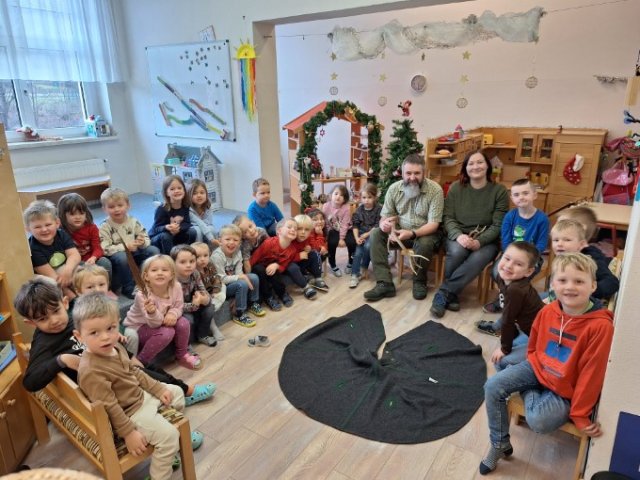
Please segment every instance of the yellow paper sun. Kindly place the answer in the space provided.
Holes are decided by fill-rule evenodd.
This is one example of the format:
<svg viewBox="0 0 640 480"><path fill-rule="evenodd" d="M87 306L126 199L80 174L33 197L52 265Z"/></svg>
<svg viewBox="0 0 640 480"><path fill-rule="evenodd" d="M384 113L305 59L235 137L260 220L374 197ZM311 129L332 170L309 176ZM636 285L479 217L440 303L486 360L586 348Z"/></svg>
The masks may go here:
<svg viewBox="0 0 640 480"><path fill-rule="evenodd" d="M256 59L256 54L254 46L251 43L250 44L248 38L246 42L240 44L240 46L236 48L236 59L240 60L243 59Z"/></svg>

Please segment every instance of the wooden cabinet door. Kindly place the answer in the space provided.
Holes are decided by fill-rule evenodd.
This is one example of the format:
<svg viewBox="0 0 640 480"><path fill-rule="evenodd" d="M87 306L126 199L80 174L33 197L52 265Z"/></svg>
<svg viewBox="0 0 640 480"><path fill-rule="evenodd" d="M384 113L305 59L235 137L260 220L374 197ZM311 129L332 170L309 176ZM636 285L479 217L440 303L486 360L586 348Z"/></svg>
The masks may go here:
<svg viewBox="0 0 640 480"><path fill-rule="evenodd" d="M551 164L553 160L553 149L555 141L555 136L547 134L542 134L537 137L536 146L536 153L534 159L535 162L545 164Z"/></svg>
<svg viewBox="0 0 640 480"><path fill-rule="evenodd" d="M529 163L533 162L536 155L537 141L538 134L520 134L519 137L517 150L515 160L516 163Z"/></svg>
<svg viewBox="0 0 640 480"><path fill-rule="evenodd" d="M0 475L11 473L17 464L16 456L13 450L9 425L8 420L9 415L0 401Z"/></svg>
<svg viewBox="0 0 640 480"><path fill-rule="evenodd" d="M21 376L17 376L15 380L1 400L2 407L7 413L7 422L9 429L14 452L17 462L21 461L26 455L29 449L35 440L35 432L28 400L21 384Z"/></svg>
<svg viewBox="0 0 640 480"><path fill-rule="evenodd" d="M549 184L548 191L554 194L571 196L576 198L588 197L592 195L594 190L599 160L600 145L595 145L591 143L582 144L574 143L566 143L557 141L554 153L554 161ZM568 181L563 175L564 169L568 162L575 157L576 153L584 156L584 164L580 172L581 176L581 180L579 184L575 185Z"/></svg>

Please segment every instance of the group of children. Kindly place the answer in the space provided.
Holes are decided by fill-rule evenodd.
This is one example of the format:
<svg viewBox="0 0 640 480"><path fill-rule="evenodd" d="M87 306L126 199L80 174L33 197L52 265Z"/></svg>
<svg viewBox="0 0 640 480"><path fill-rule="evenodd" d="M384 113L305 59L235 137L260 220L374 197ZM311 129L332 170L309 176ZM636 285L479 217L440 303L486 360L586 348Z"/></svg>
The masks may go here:
<svg viewBox="0 0 640 480"><path fill-rule="evenodd" d="M189 386L156 367L156 358L172 344L178 363L193 370L201 367L200 357L188 346L192 341L214 347L223 337L212 317L226 299L233 299L233 321L248 328L255 325L254 317L265 316L262 302L275 312L293 304L284 280L289 277L307 299L328 288L322 277L322 264L326 258L335 277L343 276L335 261L338 247L348 248L348 261L344 272L351 275L349 287L356 288L369 260L369 233L381 222L377 186L367 183L361 193L361 202L352 217L348 189L338 184L321 210L316 207L287 220L270 199L270 182L261 178L253 182L254 199L246 215L240 215L216 234L205 184L196 180L187 188L180 176L168 176L163 185L164 204L157 208L149 234L139 221L127 214L130 206L127 194L119 188L107 188L100 197L107 218L98 229L85 200L78 194L63 195L56 207L48 201L34 201L24 212L35 272L50 279L36 278L24 285L15 300L16 310L36 328L29 367L24 382L29 391L44 387L60 370L73 376L79 371L79 384L92 400L105 400L115 430L124 438L131 453L142 451L148 442L157 447L152 462L152 478L165 478L178 443L152 443L163 424L154 417L151 424L138 419L143 408L155 412L159 404L187 405L212 397L216 384ZM594 234L597 222L591 210L581 207L566 210L550 233L554 255L551 289L543 300L530 283L541 266L540 254L547 248L548 218L534 207L535 188L527 179L513 183L510 195L516 207L505 218L502 230L503 253L493 271L500 291L498 299L485 307L485 311L503 314L497 322L479 322L477 328L500 338L500 345L490 357L498 372L485 386L492 448L479 467L482 475L494 470L499 459L512 454L505 414L507 395L522 390L527 412L552 400L552 421L542 417L540 431L552 430L570 418L587 434L598 435L599 427L588 419L602 384L612 329L611 317L599 303L617 291L618 279L609 272L606 256L587 242ZM121 324L113 290L135 300ZM67 321L70 300L76 329ZM592 354L588 369L577 359ZM132 269L131 260L141 267L139 277ZM534 395L531 386L534 379L538 386Z"/></svg>

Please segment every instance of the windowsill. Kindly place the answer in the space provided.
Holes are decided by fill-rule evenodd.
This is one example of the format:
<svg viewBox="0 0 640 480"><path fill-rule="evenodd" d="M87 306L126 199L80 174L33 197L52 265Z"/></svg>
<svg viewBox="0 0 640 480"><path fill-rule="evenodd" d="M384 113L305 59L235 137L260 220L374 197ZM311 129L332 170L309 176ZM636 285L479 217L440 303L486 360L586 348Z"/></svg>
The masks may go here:
<svg viewBox="0 0 640 480"><path fill-rule="evenodd" d="M9 150L17 150L34 148L51 147L85 143L94 143L99 142L114 141L118 139L117 135L110 135L112 136L98 137L87 137L87 136L71 138L65 138L61 140L48 140L40 141L18 142L12 142L8 143Z"/></svg>

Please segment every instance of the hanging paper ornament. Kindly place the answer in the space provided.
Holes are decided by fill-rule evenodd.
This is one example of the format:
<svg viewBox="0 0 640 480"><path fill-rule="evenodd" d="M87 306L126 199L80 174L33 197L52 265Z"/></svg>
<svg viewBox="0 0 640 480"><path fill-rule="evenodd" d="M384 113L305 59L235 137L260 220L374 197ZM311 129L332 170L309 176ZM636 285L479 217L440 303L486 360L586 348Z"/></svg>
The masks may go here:
<svg viewBox="0 0 640 480"><path fill-rule="evenodd" d="M369 175L373 175L374 173L374 172L373 168L369 168L368 173Z"/></svg>
<svg viewBox="0 0 640 480"><path fill-rule="evenodd" d="M311 162L311 158L309 157L305 157L303 161L306 166L309 166Z"/></svg>
<svg viewBox="0 0 640 480"><path fill-rule="evenodd" d="M256 68L255 64L256 55L254 46L248 40L237 48L236 59L239 63L242 103L243 109L250 121L254 121L257 109L256 98Z"/></svg>
<svg viewBox="0 0 640 480"><path fill-rule="evenodd" d="M537 77L533 76L531 76L527 78L525 82L525 86L530 89L532 89L536 87L538 83L538 81Z"/></svg>
<svg viewBox="0 0 640 480"><path fill-rule="evenodd" d="M352 123L357 123L357 119L355 118L355 114L354 110L350 107L346 107L348 108L345 108L344 116L346 120Z"/></svg>
<svg viewBox="0 0 640 480"><path fill-rule="evenodd" d="M325 134L325 132L324 128L322 128L319 130L319 134L322 138Z"/></svg>
<svg viewBox="0 0 640 480"><path fill-rule="evenodd" d="M387 98L384 96L380 96L378 99L378 105L381 106L385 106L387 102Z"/></svg>
<svg viewBox="0 0 640 480"><path fill-rule="evenodd" d="M338 87L334 86L331 86L329 90L330 95L334 96L338 94Z"/></svg>
<svg viewBox="0 0 640 480"><path fill-rule="evenodd" d="M300 191L304 192L305 191L307 190L308 186L306 183L300 183L299 186Z"/></svg>
<svg viewBox="0 0 640 480"><path fill-rule="evenodd" d="M468 104L468 100L464 97L460 97L456 102L456 106L461 109L466 107Z"/></svg>
<svg viewBox="0 0 640 480"><path fill-rule="evenodd" d="M402 117L406 117L410 116L410 108L412 104L411 100L406 100L406 101L399 103L398 106L402 111Z"/></svg>

